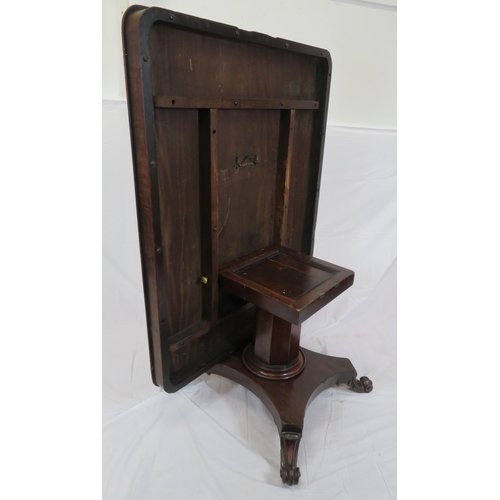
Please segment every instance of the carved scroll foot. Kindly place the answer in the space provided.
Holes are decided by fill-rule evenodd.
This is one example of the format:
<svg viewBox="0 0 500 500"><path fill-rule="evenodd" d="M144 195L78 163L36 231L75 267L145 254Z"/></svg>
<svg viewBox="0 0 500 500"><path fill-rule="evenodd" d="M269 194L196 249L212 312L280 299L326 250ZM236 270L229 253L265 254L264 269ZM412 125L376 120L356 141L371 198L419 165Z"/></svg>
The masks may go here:
<svg viewBox="0 0 500 500"><path fill-rule="evenodd" d="M303 429L306 410L310 402L322 391L329 387L344 384L348 385L357 392L371 392L372 383L366 377L356 380L357 374L350 360L317 353L301 348L306 360L303 370L294 377L284 380L273 380L262 377L247 369L243 360L242 351L236 352L221 363L213 367L210 371L215 374L221 375L242 385L259 397L273 417L279 432L281 444L281 460L280 475L283 483L290 486L298 485L300 477L300 471L297 465L298 451Z"/></svg>
<svg viewBox="0 0 500 500"><path fill-rule="evenodd" d="M298 449L301 437L301 434L297 432L283 432L280 434L281 446L281 464L280 475L283 483L290 486L298 484L300 476L300 470L297 466Z"/></svg>
<svg viewBox="0 0 500 500"><path fill-rule="evenodd" d="M356 379L349 381L349 386L352 391L359 393L368 393L372 391L373 389L373 383L368 377L364 376L359 379L360 380Z"/></svg>

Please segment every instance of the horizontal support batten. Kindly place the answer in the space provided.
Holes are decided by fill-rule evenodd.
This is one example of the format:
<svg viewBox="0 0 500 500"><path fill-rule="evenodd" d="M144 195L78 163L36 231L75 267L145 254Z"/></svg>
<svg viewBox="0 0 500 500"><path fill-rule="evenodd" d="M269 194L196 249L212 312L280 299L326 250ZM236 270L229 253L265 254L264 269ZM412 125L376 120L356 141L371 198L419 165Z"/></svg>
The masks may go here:
<svg viewBox="0 0 500 500"><path fill-rule="evenodd" d="M262 99L233 99L203 98L190 98L174 96L154 96L154 106L160 108L179 108L232 109L319 109L319 101L296 100Z"/></svg>

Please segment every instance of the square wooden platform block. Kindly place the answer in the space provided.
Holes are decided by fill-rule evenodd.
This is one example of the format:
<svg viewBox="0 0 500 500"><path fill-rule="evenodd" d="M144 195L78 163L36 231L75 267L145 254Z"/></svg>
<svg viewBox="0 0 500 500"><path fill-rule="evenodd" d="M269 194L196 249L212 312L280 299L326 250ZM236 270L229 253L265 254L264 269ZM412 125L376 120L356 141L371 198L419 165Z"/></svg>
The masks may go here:
<svg viewBox="0 0 500 500"><path fill-rule="evenodd" d="M298 375L305 367L305 358L299 347L301 323L327 304L353 284L354 272L285 247L274 246L233 261L221 267L219 271L219 283L225 289L258 307L257 325L253 345L248 345L243 354L244 363L249 370L265 378L276 380L284 380Z"/></svg>

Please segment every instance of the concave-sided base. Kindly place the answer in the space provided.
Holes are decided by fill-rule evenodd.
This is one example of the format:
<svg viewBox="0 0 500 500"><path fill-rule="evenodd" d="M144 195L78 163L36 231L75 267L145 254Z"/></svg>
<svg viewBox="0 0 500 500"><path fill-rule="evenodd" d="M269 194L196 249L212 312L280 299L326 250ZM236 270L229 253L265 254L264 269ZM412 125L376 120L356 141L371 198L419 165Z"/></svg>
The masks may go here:
<svg viewBox="0 0 500 500"><path fill-rule="evenodd" d="M305 358L304 370L293 378L286 380L272 380L261 377L249 371L243 362L241 350L235 353L222 363L212 368L210 372L230 379L240 384L255 394L265 405L272 415L280 433L281 449L281 468L280 473L283 483L290 485L297 485L301 474L297 465L298 448L302 435L303 423L306 410L311 401L323 390L334 385L346 384L353 390L357 392L370 392L373 387L371 381L366 377L356 380L357 373L349 359L328 356L300 348Z"/></svg>

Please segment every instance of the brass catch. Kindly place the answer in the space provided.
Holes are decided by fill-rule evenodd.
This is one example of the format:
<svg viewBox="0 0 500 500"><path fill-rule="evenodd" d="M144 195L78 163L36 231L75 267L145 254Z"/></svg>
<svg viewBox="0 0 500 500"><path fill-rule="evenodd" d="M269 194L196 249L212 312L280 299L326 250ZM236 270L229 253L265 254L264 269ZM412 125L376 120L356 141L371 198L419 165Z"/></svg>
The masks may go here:
<svg viewBox="0 0 500 500"><path fill-rule="evenodd" d="M256 152L253 158L249 156L245 157L243 161L241 162L239 161L239 157L237 154L235 159L234 168L238 169L238 168L252 165L256 166L259 162L259 158Z"/></svg>

